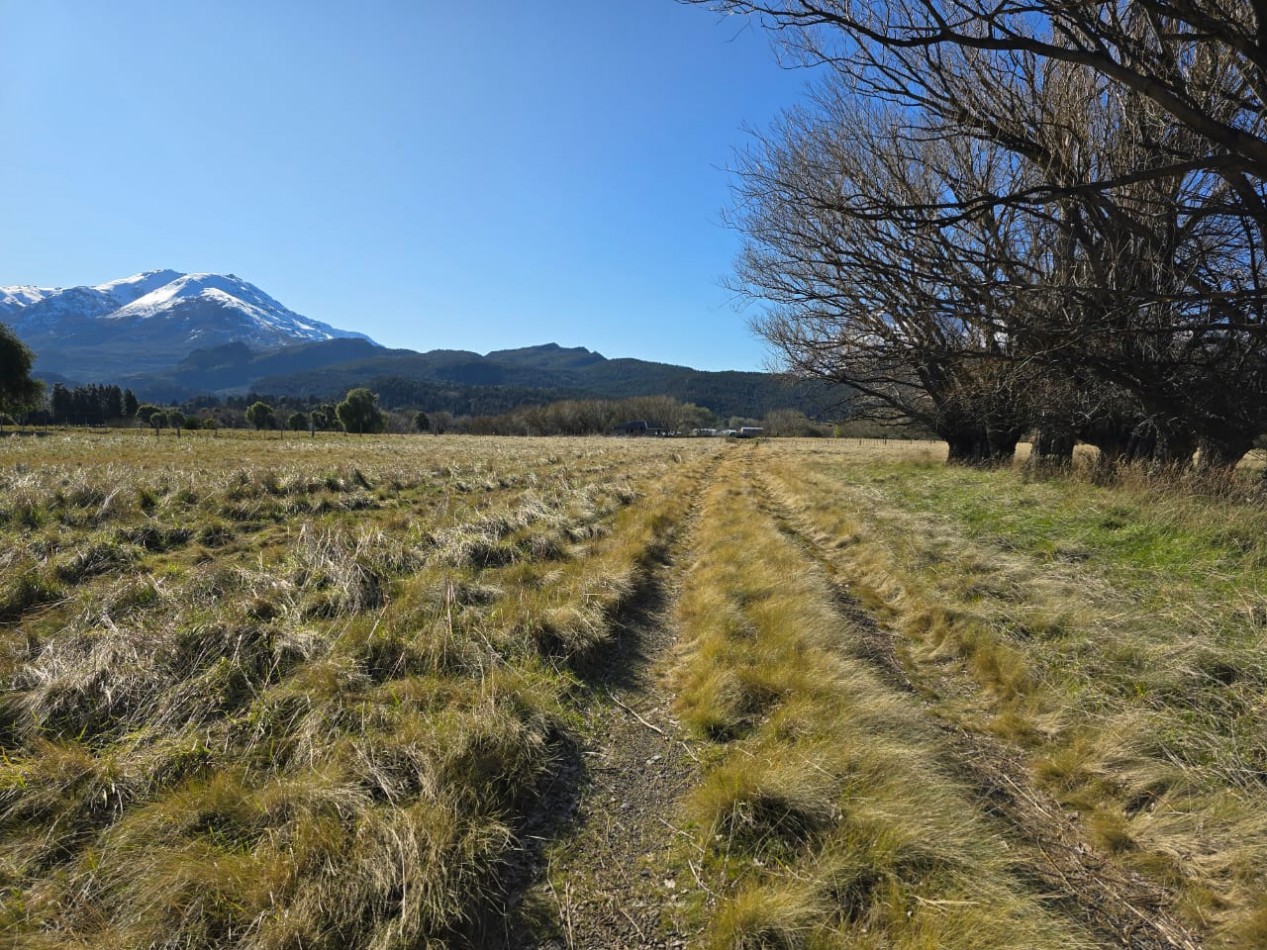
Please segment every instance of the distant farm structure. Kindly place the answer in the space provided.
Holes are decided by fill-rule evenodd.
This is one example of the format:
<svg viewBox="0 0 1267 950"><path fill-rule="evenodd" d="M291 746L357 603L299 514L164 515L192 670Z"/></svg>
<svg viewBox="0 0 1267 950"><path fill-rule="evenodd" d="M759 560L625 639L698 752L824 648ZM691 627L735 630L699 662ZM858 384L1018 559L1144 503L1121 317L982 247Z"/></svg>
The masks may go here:
<svg viewBox="0 0 1267 950"><path fill-rule="evenodd" d="M632 437L651 436L667 436L669 433L668 429L656 422L645 420L636 420L627 422L617 426L612 430L612 434Z"/></svg>

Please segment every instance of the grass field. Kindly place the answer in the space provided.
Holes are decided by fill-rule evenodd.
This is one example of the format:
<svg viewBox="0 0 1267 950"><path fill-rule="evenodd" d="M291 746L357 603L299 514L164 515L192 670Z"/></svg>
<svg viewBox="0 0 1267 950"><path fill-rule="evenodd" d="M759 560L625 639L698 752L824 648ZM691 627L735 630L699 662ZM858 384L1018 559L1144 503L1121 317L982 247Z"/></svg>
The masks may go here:
<svg viewBox="0 0 1267 950"><path fill-rule="evenodd" d="M158 439L141 433L63 433L0 442L0 941L20 947L418 948L427 946L953 947L1267 946L1267 512L1253 472L1213 493L1189 485L946 468L931 443L395 437L258 438L239 433Z"/></svg>

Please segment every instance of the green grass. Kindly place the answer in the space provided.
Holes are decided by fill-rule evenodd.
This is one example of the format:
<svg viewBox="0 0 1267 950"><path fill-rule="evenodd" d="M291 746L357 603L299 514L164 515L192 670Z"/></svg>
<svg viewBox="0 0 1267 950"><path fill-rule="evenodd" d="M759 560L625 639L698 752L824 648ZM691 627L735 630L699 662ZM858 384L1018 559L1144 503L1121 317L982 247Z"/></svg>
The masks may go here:
<svg viewBox="0 0 1267 950"><path fill-rule="evenodd" d="M967 537L1044 559L1086 563L1096 574L1139 594L1156 593L1157 585L1195 575L1202 591L1241 591L1267 583L1267 511L1248 475L1241 502L1227 497L1194 495L1180 486L1137 484L1099 486L1082 479L1027 480L1011 470L979 471L954 467L919 470L901 466L861 466L850 479L879 487L886 497L906 511L941 516L953 521Z"/></svg>

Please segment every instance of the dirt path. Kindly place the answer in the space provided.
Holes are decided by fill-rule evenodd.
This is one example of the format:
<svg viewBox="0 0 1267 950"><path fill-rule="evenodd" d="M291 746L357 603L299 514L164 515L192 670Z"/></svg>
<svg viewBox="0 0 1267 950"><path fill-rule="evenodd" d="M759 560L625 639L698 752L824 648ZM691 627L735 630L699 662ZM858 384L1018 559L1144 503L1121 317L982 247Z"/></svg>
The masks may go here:
<svg viewBox="0 0 1267 950"><path fill-rule="evenodd" d="M929 682L926 676L909 671L899 658L897 634L881 625L849 591L847 575L831 552L780 496L768 477L755 472L750 463L748 472L765 508L786 535L795 540L832 581L839 610L856 642L852 653L868 662L891 686L924 698L930 721L942 734L953 771L978 793L982 810L1004 820L1019 841L1039 856L1025 868L1048 899L1070 915L1079 918L1110 945L1143 950L1198 950L1201 941L1170 912L1174 897L1167 890L1119 866L1089 843L1075 816L1068 813L1036 783L1023 755L992 736L970 731L937 716L930 700L946 689L959 693L974 688L968 678L940 668L936 676L957 680L953 683Z"/></svg>
<svg viewBox="0 0 1267 950"><path fill-rule="evenodd" d="M699 765L689 737L672 716L672 693L664 680L677 636L671 622L676 567L688 542L693 513L679 529L671 550L649 573L627 609L613 621L615 646L581 672L593 699L586 712L590 735L561 773L555 811L566 812L540 857L536 881L498 945L519 950L536 947L563 950L638 948L666 949L688 947L689 935L680 930L684 893L695 884L665 871L671 864L668 854L678 833L672 823L678 802L698 779Z"/></svg>
<svg viewBox="0 0 1267 950"><path fill-rule="evenodd" d="M658 663L676 640L663 615L668 605L661 600L655 610L627 625L621 635L636 641L641 649L624 676L615 677L609 688L610 705L601 712L600 733L585 761L591 779L579 803L574 832L557 844L549 872L548 890L558 907L560 934L541 945L552 948L673 948L686 946L686 939L673 925L687 884L666 875L667 854L676 833L671 823L677 803L697 778L697 764L686 738L670 714L671 697L658 676Z"/></svg>

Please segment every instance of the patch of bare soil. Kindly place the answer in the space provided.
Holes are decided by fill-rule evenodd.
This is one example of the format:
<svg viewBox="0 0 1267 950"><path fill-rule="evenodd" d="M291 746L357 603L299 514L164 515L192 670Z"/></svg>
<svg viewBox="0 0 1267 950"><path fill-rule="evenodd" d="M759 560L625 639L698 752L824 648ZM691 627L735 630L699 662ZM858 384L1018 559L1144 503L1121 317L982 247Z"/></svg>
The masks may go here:
<svg viewBox="0 0 1267 950"><path fill-rule="evenodd" d="M678 880L665 872L675 832L672 822L677 803L696 779L698 764L685 734L671 715L671 695L661 680L662 667L676 638L667 621L666 566L662 566L640 594L636 606L618 622L617 649L602 657L586 675L596 693L593 739L581 753L582 788L571 825L552 847L544 882L537 886L535 925L512 937L509 946L520 948L674 948L686 946L687 938L677 924L687 888L695 882ZM531 907L521 917L535 916Z"/></svg>
<svg viewBox="0 0 1267 950"><path fill-rule="evenodd" d="M1023 755L995 737L971 731L937 717L930 709L929 722L942 733L952 771L978 793L983 810L1003 820L1020 844L1040 856L1020 869L1021 875L1033 878L1032 885L1064 912L1080 919L1109 945L1144 950L1197 950L1202 942L1171 913L1175 898L1168 890L1114 863L1107 855L1090 844L1074 813L1069 813L1038 786ZM849 591L847 580L832 557L759 476L755 479L765 507L788 536L794 538L832 580L838 608L854 641L854 654L869 662L889 684L926 700L948 691L958 693L975 688L965 675L942 668L935 674L948 682L929 682L921 671L918 681L900 659L897 645L900 635L884 627Z"/></svg>

